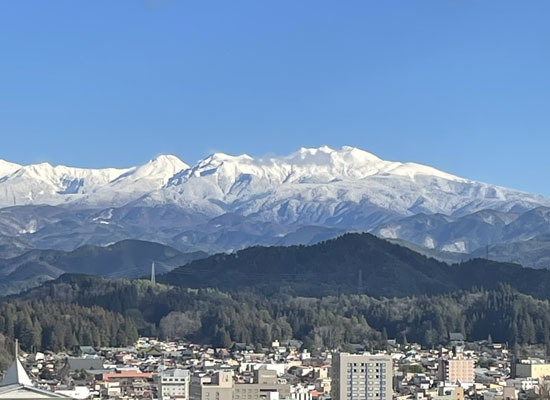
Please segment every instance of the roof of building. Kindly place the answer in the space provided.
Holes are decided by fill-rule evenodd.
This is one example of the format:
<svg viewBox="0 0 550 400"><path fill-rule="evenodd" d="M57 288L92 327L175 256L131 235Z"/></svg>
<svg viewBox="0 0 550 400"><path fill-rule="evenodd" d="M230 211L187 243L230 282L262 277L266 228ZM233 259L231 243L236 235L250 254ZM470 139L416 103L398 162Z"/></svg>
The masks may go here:
<svg viewBox="0 0 550 400"><path fill-rule="evenodd" d="M145 378L149 379L152 378L153 373L145 373L138 371L120 371L122 372L115 373L103 374L103 379L104 381L108 381L111 379L134 378Z"/></svg>
<svg viewBox="0 0 550 400"><path fill-rule="evenodd" d="M4 386L0 386L0 399L43 399L72 398L62 394L50 392L48 391L30 386L19 384L11 384Z"/></svg>
<svg viewBox="0 0 550 400"><path fill-rule="evenodd" d="M33 399L38 398L42 399L57 398L68 398L68 396L57 394L41 389L35 388L17 356L16 359L5 374L0 386L0 399L11 399L15 398L22 399Z"/></svg>
<svg viewBox="0 0 550 400"><path fill-rule="evenodd" d="M81 353L86 354L97 354L96 350L91 346L80 346L80 349Z"/></svg>
<svg viewBox="0 0 550 400"><path fill-rule="evenodd" d="M67 361L70 370L98 370L103 369L103 358L68 358Z"/></svg>
<svg viewBox="0 0 550 400"><path fill-rule="evenodd" d="M449 333L449 339L452 341L465 341L464 335L462 333L458 332L453 332Z"/></svg>
<svg viewBox="0 0 550 400"><path fill-rule="evenodd" d="M162 371L161 375L165 377L173 377L184 378L189 376L190 371L186 369L170 369L168 370Z"/></svg>
<svg viewBox="0 0 550 400"><path fill-rule="evenodd" d="M5 374L3 379L1 383L0 382L0 387L9 385L18 384L32 386L32 382L28 376L23 366L17 356L15 360Z"/></svg>

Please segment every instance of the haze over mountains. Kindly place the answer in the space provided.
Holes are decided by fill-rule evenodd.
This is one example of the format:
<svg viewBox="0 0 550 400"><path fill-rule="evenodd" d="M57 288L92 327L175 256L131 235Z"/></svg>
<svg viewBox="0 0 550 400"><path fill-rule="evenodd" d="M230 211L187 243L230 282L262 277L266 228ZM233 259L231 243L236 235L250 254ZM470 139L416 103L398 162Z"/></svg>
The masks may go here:
<svg viewBox="0 0 550 400"><path fill-rule="evenodd" d="M134 278L150 275L151 266L154 261L156 273L162 274L196 259L206 257L208 254L202 252L182 253L172 248L156 243L133 240L124 240L115 244L103 247L87 245L69 252L58 250L30 250L19 256L4 260L0 259L0 294L7 295L38 285L43 282L57 278L66 273L77 273L97 275L113 279L125 277Z"/></svg>
<svg viewBox="0 0 550 400"><path fill-rule="evenodd" d="M24 166L0 160L0 259L17 256L32 248L72 250L87 244L104 246L126 239L138 239L163 243L184 252L200 250L210 252L232 251L253 245L311 244L350 231L368 231L387 238L402 239L433 250L456 252L466 255L488 245L534 241L542 253L550 242L540 235L550 233L550 198L458 177L421 164L386 161L360 149L345 146L338 150L327 147L303 148L289 156L256 158L216 153L190 166L175 156L160 156L140 166L129 168L86 169L51 165L46 163ZM521 252L513 261L523 262ZM531 247L515 245L518 250Z"/></svg>

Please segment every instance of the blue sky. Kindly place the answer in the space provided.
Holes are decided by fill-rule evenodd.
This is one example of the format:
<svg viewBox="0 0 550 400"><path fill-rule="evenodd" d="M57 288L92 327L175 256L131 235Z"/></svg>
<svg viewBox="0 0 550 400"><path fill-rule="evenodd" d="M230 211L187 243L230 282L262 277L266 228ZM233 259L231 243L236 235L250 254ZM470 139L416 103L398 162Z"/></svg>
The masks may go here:
<svg viewBox="0 0 550 400"><path fill-rule="evenodd" d="M463 0L413 1L324 1L320 0L234 1L32 1L0 2L0 158L22 163L43 161L88 167L125 166L142 163L160 153L176 154L190 164L214 151L255 154L287 154L303 146L358 146L386 159L421 162L466 177L549 195L550 103L550 1Z"/></svg>

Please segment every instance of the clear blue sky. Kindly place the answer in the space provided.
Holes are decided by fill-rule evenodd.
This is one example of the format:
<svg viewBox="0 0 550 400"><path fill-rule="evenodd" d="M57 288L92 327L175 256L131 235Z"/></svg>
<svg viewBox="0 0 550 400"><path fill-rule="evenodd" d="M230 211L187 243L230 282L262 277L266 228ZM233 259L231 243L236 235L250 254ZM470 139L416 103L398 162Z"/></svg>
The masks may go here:
<svg viewBox="0 0 550 400"><path fill-rule="evenodd" d="M22 163L44 161L89 167L124 166L142 163L160 153L172 153L191 163L214 151L256 155L289 153L302 146L358 146L387 159L425 163L466 177L549 195L548 177L550 173L550 1L461 0L421 1L324 1L320 0L226 1L120 1L0 1L0 158Z"/></svg>

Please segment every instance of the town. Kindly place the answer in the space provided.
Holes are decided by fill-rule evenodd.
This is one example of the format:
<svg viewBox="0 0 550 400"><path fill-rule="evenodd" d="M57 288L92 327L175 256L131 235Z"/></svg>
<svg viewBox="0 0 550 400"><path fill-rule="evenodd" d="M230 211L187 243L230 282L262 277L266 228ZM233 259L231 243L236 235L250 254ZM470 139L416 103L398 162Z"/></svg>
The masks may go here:
<svg viewBox="0 0 550 400"><path fill-rule="evenodd" d="M394 340L387 340L382 349L359 345L348 345L345 352L304 349L301 342L296 340L274 341L269 348L236 342L229 348L217 348L207 345L162 341L152 338L140 338L134 346L123 348L95 348L88 346L79 346L66 353L41 352L27 353L16 350L16 359L4 374L0 384L0 399L18 398L133 399L246 400L318 400L324 399L409 400L453 400L476 399L493 400L548 399L550 384L550 363L545 360L546 349L534 346L521 349L527 355L521 358L504 344L494 343L490 339L478 342L466 342L461 333L450 333L448 344L427 350L416 344L399 344Z"/></svg>

